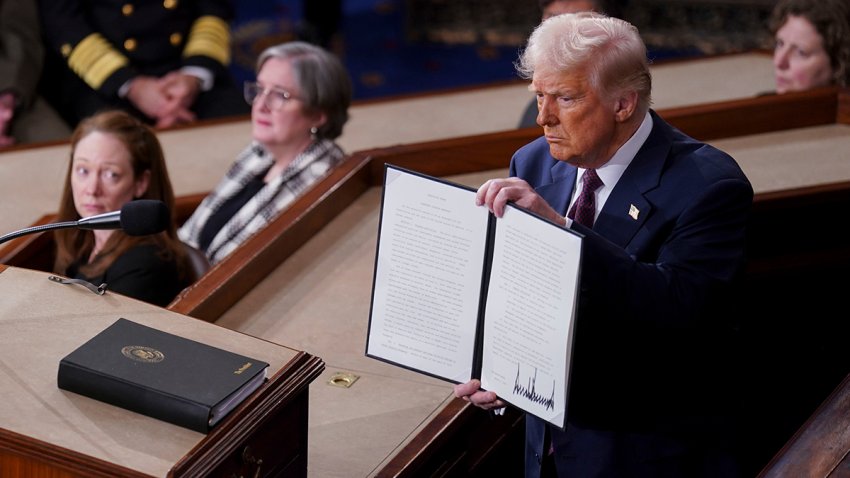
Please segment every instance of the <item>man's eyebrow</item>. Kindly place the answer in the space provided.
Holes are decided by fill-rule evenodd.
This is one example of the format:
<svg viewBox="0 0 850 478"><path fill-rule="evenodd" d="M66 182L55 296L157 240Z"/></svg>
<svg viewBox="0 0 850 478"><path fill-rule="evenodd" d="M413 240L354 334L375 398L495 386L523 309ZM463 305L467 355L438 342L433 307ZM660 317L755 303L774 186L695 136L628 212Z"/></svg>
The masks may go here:
<svg viewBox="0 0 850 478"><path fill-rule="evenodd" d="M528 88L532 93L539 94L549 95L559 97L576 97L581 96L580 92L575 89L563 89L559 88L549 91L545 91L541 89L535 88L534 89L533 85Z"/></svg>

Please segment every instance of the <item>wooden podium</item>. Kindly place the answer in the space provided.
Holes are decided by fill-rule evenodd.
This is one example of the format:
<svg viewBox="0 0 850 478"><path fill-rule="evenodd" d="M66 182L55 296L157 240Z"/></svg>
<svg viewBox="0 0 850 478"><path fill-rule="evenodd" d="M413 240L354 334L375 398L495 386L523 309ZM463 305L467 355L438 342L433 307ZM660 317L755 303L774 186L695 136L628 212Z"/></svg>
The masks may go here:
<svg viewBox="0 0 850 478"><path fill-rule="evenodd" d="M307 453L308 385L324 370L324 363L317 357L111 293L97 295L82 286L51 281L46 273L0 265L0 386L4 397L0 405L0 476L90 477L111 476L133 477L232 476L307 476ZM120 317L270 363L269 380L206 435L59 389L56 383L59 360Z"/></svg>

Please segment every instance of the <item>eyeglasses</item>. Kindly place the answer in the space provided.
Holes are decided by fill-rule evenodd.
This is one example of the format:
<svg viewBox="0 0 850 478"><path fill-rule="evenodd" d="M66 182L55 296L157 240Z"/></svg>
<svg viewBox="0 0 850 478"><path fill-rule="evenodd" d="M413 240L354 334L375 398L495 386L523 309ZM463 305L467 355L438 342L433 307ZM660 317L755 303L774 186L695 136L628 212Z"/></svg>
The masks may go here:
<svg viewBox="0 0 850 478"><path fill-rule="evenodd" d="M270 109L276 111L281 109L288 101L299 99L287 91L273 87L265 88L255 82L245 82L243 92L244 98L248 104L252 104L259 99L263 98L265 102L264 105Z"/></svg>

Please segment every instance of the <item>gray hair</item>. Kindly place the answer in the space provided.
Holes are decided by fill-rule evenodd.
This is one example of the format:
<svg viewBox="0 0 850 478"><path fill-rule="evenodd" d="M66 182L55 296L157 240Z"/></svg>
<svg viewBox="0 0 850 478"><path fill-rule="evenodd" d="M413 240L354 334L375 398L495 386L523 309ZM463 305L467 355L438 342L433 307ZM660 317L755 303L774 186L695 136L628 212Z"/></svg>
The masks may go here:
<svg viewBox="0 0 850 478"><path fill-rule="evenodd" d="M352 95L352 84L346 69L336 56L318 46L298 41L294 41L273 46L266 49L259 55L256 68L258 73L266 61L272 58L290 61L306 110L320 111L326 115L327 121L319 129L317 136L334 140L341 135L343 128L349 117L348 112Z"/></svg>
<svg viewBox="0 0 850 478"><path fill-rule="evenodd" d="M624 92L635 91L638 96L638 107L640 112L647 111L651 103L651 79L645 46L636 28L628 22L593 12L581 12L553 17L543 22L535 29L515 66L520 76L530 80L538 67L561 72L568 72L587 66L589 73L588 83L604 98L612 99Z"/></svg>

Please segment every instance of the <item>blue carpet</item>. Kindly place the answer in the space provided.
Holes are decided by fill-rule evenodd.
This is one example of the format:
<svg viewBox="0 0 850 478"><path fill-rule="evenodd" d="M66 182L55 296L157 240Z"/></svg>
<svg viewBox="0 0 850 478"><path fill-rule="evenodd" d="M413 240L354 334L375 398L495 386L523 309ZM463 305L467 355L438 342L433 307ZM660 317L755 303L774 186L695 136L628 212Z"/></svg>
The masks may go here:
<svg viewBox="0 0 850 478"><path fill-rule="evenodd" d="M405 37L405 2L401 0L345 0L343 4L343 15L340 33L341 56L352 78L355 99L366 99L496 82L516 78L512 63L517 57L517 47L494 47L486 45L448 45L430 42L412 42ZM239 82L254 78L254 61L258 53L265 47L275 43L299 38L302 13L301 1L285 0L244 0L237 3L237 17L233 23L234 53L233 74Z"/></svg>
<svg viewBox="0 0 850 478"><path fill-rule="evenodd" d="M418 92L487 83L517 78L512 63L517 57L517 47L496 47L485 45L449 45L425 41L415 42L406 39L404 10L401 6L395 4L395 8L377 11L365 9L345 12L344 25L345 63L354 80L355 96L359 99Z"/></svg>
<svg viewBox="0 0 850 478"><path fill-rule="evenodd" d="M330 47L340 55L352 78L355 100L368 99L494 83L517 79L513 64L520 50L520 45L498 46L479 41L450 44L413 38L409 17L410 0L342 0L342 16L336 38ZM257 55L269 45L301 38L304 28L302 0L241 0L235 3L238 15L233 23L234 52L233 73L238 82L254 79L254 62ZM700 54L695 50L659 50L651 50L650 56L655 60L676 56ZM537 2L528 2L535 8Z"/></svg>

